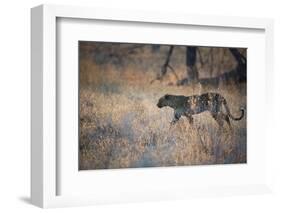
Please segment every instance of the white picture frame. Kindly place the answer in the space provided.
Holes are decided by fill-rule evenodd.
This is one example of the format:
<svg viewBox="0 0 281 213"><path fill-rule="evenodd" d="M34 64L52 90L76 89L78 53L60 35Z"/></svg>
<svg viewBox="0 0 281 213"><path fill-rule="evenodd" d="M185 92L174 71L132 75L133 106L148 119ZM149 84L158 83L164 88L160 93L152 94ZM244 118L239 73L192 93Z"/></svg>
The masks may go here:
<svg viewBox="0 0 281 213"><path fill-rule="evenodd" d="M224 185L205 187L200 187L198 182L194 184L194 188L188 190L184 187L181 189L169 184L169 187L153 191L145 191L141 192L132 190L121 196L118 193L106 191L103 196L95 195L58 195L58 175L61 169L58 165L57 138L57 88L59 83L56 72L57 68L57 22L58 18L109 21L118 21L118 25L122 26L122 23L128 22L141 23L152 23L155 25L165 25L169 27L178 26L195 26L233 30L236 29L251 29L260 31L264 33L265 50L264 55L264 66L263 73L266 79L262 79L265 83L266 87L261 89L265 95L267 107L271 108L272 100L270 93L272 88L273 68L273 21L270 19L264 19L233 17L223 17L196 15L166 13L142 11L127 11L107 9L66 6L42 5L31 9L31 42L32 40L31 51L32 60L31 67L31 80L32 84L31 93L32 100L31 109L31 200L33 204L44 208L83 205L89 205L103 203L127 202L131 201L136 202L146 200L160 200L204 196L262 193L271 191L270 148L270 131L272 123L270 120L270 109L268 116L264 117L264 122L266 129L263 134L264 141L261 141L264 150L262 154L267 157L264 165L259 172L264 173L264 177L256 183L252 184L247 183L243 184ZM152 168L148 170L152 173L158 168ZM181 171L188 169L187 167L182 167ZM154 173L155 177L160 174ZM142 170L135 171L137 173Z"/></svg>

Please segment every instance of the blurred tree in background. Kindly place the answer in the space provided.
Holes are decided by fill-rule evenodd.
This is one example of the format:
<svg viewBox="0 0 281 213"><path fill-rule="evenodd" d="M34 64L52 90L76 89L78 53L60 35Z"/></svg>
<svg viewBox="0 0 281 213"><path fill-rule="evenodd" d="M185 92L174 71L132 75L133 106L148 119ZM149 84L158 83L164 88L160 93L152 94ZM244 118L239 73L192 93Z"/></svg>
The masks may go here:
<svg viewBox="0 0 281 213"><path fill-rule="evenodd" d="M80 59L89 59L99 67L112 66L121 73L126 67L131 67L135 73L135 71L140 71L144 73L151 72L155 76L148 82L153 83L157 81L163 82L167 76L171 74L174 80L170 80L169 84L179 85L204 84L218 85L220 83L228 83L232 82L237 83L241 83L246 82L246 73L247 63L246 48L211 47L183 46L151 44L135 44L119 43L97 42L87 42L81 41L79 44L79 55Z"/></svg>

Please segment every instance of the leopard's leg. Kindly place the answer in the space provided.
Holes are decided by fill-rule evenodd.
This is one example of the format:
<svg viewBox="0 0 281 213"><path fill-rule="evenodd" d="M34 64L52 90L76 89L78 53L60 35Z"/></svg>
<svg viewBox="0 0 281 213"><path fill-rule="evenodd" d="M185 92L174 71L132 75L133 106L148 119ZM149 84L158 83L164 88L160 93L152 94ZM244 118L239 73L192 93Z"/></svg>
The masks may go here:
<svg viewBox="0 0 281 213"><path fill-rule="evenodd" d="M191 115L187 113L184 114L188 120L190 125L193 125L193 119L192 115Z"/></svg>
<svg viewBox="0 0 281 213"><path fill-rule="evenodd" d="M233 131L232 126L230 122L229 116L224 114L224 119L227 123L229 127L230 130L232 131L232 129Z"/></svg>
<svg viewBox="0 0 281 213"><path fill-rule="evenodd" d="M171 120L171 125L173 125L180 119L181 115L181 114L175 111L174 113L174 117L172 121Z"/></svg>
<svg viewBox="0 0 281 213"><path fill-rule="evenodd" d="M220 113L212 113L212 117L215 119L218 124L220 129L222 128L224 123L222 114Z"/></svg>

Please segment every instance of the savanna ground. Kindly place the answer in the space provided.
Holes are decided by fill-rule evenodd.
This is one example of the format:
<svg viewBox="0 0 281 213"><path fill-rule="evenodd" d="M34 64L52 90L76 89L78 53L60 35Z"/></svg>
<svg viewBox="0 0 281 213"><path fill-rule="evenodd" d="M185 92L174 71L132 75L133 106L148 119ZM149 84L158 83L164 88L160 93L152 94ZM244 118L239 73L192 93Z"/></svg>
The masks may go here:
<svg viewBox="0 0 281 213"><path fill-rule="evenodd" d="M209 113L205 112L194 116L194 124L191 126L186 118L182 117L179 122L171 126L170 123L173 118L173 109L167 107L159 109L156 105L160 97L167 94L183 95L187 96L207 92L218 92L226 98L232 114L238 116L240 106L246 107L246 83L231 83L225 84L221 81L218 87L207 86L202 88L201 84L176 86L174 75L168 73L162 81L151 82L159 71L164 61L168 46L163 46L155 52L150 45L134 48L132 53L123 52L131 49L129 44L124 49L108 44L99 44L88 42L80 42L80 64L79 68L80 84L80 117L79 158L79 170L148 167L218 164L241 163L246 163L246 117L239 121L231 121L233 128L232 132L226 125L221 129ZM186 68L184 62L184 49L177 46L171 60L178 77L186 76ZM218 53L223 52L221 62L213 65L212 70L213 77L222 70L228 70L235 66L235 62L223 48ZM210 71L205 66L197 64L200 77L210 76ZM203 59L209 48L202 48Z"/></svg>

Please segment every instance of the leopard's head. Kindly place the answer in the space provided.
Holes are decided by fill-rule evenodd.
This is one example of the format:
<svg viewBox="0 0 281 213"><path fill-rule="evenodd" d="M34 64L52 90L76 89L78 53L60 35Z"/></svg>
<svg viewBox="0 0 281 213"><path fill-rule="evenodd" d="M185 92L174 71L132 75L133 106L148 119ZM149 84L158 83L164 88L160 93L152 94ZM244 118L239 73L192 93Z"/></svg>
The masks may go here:
<svg viewBox="0 0 281 213"><path fill-rule="evenodd" d="M171 105L170 104L171 95L167 94L165 95L159 99L158 104L157 102L157 107L161 108L167 106Z"/></svg>

